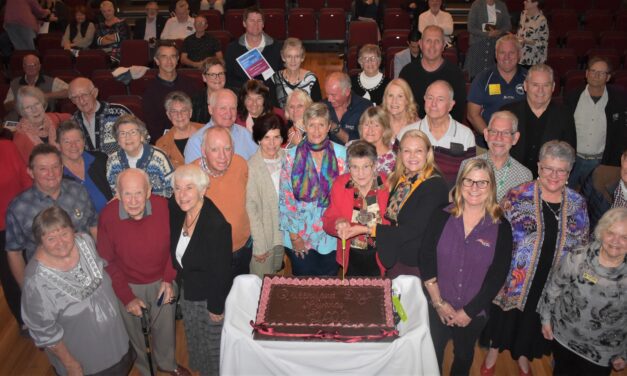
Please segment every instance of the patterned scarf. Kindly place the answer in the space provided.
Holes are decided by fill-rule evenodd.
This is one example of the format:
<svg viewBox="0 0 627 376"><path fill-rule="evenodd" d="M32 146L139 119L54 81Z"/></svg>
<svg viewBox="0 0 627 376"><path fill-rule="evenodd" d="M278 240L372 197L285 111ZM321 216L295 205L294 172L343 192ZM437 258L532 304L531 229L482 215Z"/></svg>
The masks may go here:
<svg viewBox="0 0 627 376"><path fill-rule="evenodd" d="M627 207L627 188L624 182L621 180L618 185L614 193L612 208L623 207Z"/></svg>
<svg viewBox="0 0 627 376"><path fill-rule="evenodd" d="M414 190L425 180L432 175L432 169L425 171L421 174L417 174L411 177L404 175L400 178L394 190L390 195L385 217L391 221L397 222L398 215L404 204Z"/></svg>
<svg viewBox="0 0 627 376"><path fill-rule="evenodd" d="M332 144L328 136L323 142L317 145L312 144L306 139L296 147L294 162L291 177L294 196L297 200L305 202L312 202L317 200L317 206L324 208L329 206L329 194L333 180L339 175L339 168ZM323 155L319 175L316 170L312 152L323 151Z"/></svg>

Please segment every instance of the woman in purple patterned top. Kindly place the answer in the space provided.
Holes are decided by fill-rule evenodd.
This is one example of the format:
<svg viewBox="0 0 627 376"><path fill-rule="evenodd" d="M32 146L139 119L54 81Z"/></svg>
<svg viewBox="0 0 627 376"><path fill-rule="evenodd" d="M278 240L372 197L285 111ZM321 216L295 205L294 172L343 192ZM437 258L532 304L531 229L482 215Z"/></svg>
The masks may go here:
<svg viewBox="0 0 627 376"><path fill-rule="evenodd" d="M444 350L449 339L453 340L455 351L451 375L468 375L473 361L475 343L486 324L490 304L505 281L511 260L512 234L510 223L504 217L496 199L496 184L491 166L484 160L475 159L468 162L458 176L453 193L453 203L443 210L436 210L431 217L431 221L422 244L420 255L420 268L425 287L430 297L429 318L431 334L440 368L443 360Z"/></svg>
<svg viewBox="0 0 627 376"><path fill-rule="evenodd" d="M369 107L361 116L358 129L362 139L375 146L377 153L377 173L387 176L394 171L396 160L396 156L391 147L392 131L387 113L381 106Z"/></svg>

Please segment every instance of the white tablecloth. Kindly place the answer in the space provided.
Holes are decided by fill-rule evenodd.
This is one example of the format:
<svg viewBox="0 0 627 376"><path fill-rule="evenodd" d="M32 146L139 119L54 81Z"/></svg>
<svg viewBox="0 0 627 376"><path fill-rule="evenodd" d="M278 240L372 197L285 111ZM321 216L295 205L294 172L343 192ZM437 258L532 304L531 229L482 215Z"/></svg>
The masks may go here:
<svg viewBox="0 0 627 376"><path fill-rule="evenodd" d="M221 352L221 375L325 375L336 374L365 376L370 375L439 375L438 365L428 326L427 302L420 286L420 280L412 276L400 276L393 281L393 287L401 293L401 301L409 319L399 324L400 337L391 343L361 342L355 343L279 341L253 341L252 328L248 322L255 319L262 282L256 275L243 275L236 278L226 302L225 319L222 333Z"/></svg>

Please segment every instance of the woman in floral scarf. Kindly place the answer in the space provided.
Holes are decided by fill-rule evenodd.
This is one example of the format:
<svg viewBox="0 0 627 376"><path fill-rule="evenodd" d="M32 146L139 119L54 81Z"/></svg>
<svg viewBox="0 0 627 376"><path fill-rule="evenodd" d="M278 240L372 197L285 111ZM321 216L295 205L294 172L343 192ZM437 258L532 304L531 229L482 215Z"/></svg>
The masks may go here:
<svg viewBox="0 0 627 376"><path fill-rule="evenodd" d="M322 216L324 211L329 205L329 196L333 180L345 172L346 149L341 145L331 142L328 135L330 129L329 112L325 104L315 103L305 111L304 122L307 138L296 147L288 149L285 162L280 173L279 204L280 230L284 231L284 247L292 265L293 275L324 275L333 276L337 275L338 266L336 262L335 239L323 231Z"/></svg>

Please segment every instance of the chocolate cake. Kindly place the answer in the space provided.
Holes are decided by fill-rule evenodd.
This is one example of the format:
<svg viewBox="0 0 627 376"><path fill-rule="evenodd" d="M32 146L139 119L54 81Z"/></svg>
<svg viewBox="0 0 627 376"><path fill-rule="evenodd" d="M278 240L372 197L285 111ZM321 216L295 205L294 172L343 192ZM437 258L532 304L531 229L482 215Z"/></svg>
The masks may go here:
<svg viewBox="0 0 627 376"><path fill-rule="evenodd" d="M355 342L360 341L391 341L398 336L394 323L391 290L391 280L362 277L347 278L343 281L339 278L265 276L263 282L256 319L253 325L255 339L266 340L333 341Z"/></svg>

